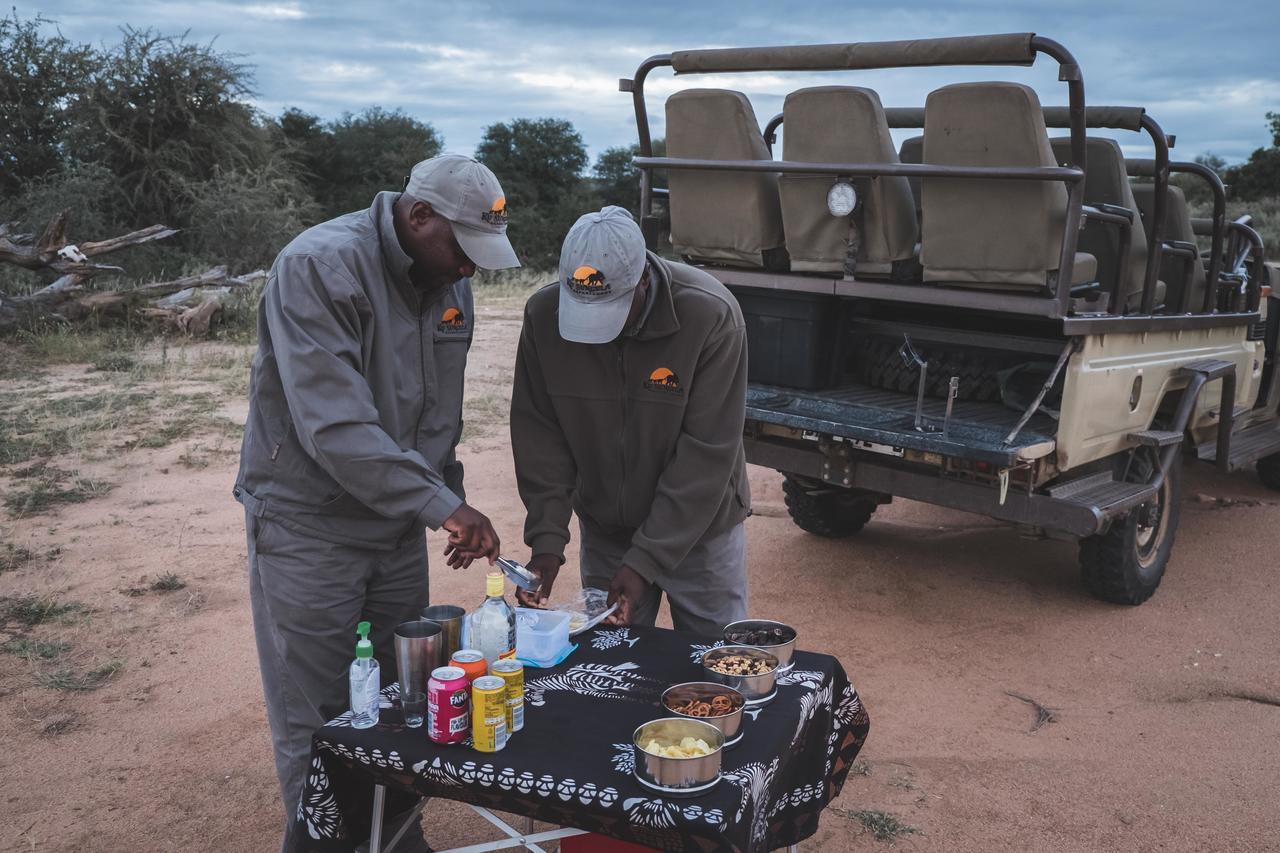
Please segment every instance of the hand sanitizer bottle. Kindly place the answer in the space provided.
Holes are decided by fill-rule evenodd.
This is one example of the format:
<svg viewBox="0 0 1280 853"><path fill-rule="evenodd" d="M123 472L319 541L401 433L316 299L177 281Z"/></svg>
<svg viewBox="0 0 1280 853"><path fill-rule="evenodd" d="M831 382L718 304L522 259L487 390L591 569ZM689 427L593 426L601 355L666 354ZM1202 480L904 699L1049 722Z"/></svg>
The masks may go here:
<svg viewBox="0 0 1280 853"><path fill-rule="evenodd" d="M371 626L369 622L361 621L356 629L361 638L356 645L356 657L350 668L350 701L352 713L351 726L361 729L372 727L378 722L380 703L380 671L378 662L373 657L373 646L368 638Z"/></svg>

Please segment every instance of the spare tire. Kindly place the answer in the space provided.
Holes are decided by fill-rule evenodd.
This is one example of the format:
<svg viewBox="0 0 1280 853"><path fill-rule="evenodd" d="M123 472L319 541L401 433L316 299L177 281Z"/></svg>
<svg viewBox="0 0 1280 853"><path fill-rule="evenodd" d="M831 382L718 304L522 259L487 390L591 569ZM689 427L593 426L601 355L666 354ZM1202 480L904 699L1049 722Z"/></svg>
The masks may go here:
<svg viewBox="0 0 1280 853"><path fill-rule="evenodd" d="M958 399L980 401L997 401L1001 399L998 374L1026 360L1026 356L1012 353L935 345L912 343L916 352L929 363L926 380L925 395L937 398L946 398L950 377L959 376ZM913 364L906 364L899 353L903 340L872 336L859 336L852 346L853 372L858 381L876 388L915 394L920 370Z"/></svg>

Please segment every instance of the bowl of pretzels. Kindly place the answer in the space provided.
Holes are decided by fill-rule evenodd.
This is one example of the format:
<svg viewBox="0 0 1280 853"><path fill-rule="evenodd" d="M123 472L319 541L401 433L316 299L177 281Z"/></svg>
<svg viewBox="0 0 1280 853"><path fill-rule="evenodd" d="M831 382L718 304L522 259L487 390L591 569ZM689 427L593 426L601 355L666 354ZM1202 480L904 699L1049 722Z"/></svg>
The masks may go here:
<svg viewBox="0 0 1280 853"><path fill-rule="evenodd" d="M675 716L698 719L715 727L723 733L725 739L724 748L729 748L741 740L743 711L746 704L745 697L737 690L727 685L711 682L686 682L669 687L662 695L661 701L664 708Z"/></svg>

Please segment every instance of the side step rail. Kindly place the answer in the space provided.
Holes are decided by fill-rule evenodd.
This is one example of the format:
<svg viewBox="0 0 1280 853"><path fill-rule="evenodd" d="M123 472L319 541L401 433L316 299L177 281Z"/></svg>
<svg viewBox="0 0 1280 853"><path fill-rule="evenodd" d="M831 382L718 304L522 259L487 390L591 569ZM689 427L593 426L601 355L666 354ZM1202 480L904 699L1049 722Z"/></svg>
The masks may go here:
<svg viewBox="0 0 1280 853"><path fill-rule="evenodd" d="M1130 433L1128 437L1137 444L1159 450L1159 469L1151 486L1154 491L1162 485L1165 472L1172 466L1201 390L1206 383L1218 379L1222 379L1220 413L1216 439L1218 468L1228 470L1229 450L1234 426L1236 386L1235 363L1218 359L1207 359L1182 366L1179 372L1188 377L1188 384L1184 390L1170 428L1166 430L1151 429Z"/></svg>

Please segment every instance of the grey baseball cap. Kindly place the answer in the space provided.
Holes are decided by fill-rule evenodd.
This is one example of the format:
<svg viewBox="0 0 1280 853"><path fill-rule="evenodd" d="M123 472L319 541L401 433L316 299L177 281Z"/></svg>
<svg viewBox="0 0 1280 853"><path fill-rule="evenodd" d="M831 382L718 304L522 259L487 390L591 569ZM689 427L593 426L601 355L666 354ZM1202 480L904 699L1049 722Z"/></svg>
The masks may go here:
<svg viewBox="0 0 1280 853"><path fill-rule="evenodd" d="M459 245L477 267L494 270L521 266L506 235L508 219L505 196L496 176L487 167L470 157L458 154L444 154L415 164L404 189L407 195L427 203L449 222Z"/></svg>
<svg viewBox="0 0 1280 853"><path fill-rule="evenodd" d="M638 224L624 208L609 205L599 211L582 215L570 229L563 243L559 264L559 332L566 341L597 344L611 342L622 332L633 301L633 295L646 265L645 241Z"/></svg>

